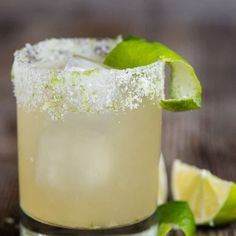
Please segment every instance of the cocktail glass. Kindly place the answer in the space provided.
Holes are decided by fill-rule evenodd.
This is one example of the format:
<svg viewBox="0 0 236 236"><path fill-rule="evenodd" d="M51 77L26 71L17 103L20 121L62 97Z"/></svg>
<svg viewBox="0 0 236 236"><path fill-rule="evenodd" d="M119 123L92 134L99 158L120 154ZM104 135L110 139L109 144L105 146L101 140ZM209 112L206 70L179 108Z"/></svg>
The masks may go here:
<svg viewBox="0 0 236 236"><path fill-rule="evenodd" d="M64 39L58 40L52 39L32 46L28 45L16 53L13 68L13 80L17 104L18 144L19 175L20 191L20 206L23 214L31 222L64 229L66 235L66 229L102 229L126 227L144 221L154 213L157 207L158 183L158 168L160 152L161 118L161 111L158 105L158 99L150 88L150 95L141 91L139 87L146 84L136 85L138 72L124 71L124 75L131 73L130 80L126 80L121 76L115 76L115 83L108 84L114 78L105 78L110 68L104 68L99 64L109 50L116 45L119 39L114 40L108 39L99 40L91 39ZM164 64L160 64L159 70L164 70ZM87 61L86 57L97 62ZM154 81L159 75L155 75Z"/></svg>

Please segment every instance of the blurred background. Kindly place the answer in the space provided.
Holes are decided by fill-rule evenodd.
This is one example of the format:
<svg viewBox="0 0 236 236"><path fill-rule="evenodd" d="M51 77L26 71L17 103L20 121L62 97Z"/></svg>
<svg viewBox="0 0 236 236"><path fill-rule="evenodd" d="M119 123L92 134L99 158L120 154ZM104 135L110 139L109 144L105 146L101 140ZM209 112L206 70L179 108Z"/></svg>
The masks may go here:
<svg viewBox="0 0 236 236"><path fill-rule="evenodd" d="M204 92L202 109L196 112L182 113L177 114L164 112L162 149L166 158L169 171L173 159L178 158L190 163L209 169L221 177L236 181L236 124L236 61L235 57L236 51L236 0L201 0L197 1L185 0L98 0L58 0L54 1L42 0L38 1L26 0L0 0L0 198L0 228L8 222L10 217L16 220L18 215L17 194L17 162L15 101L10 80L10 70L13 59L13 52L17 49L23 47L26 42L33 43L46 38L57 37L78 37L82 36L101 37L131 34L153 40L161 41L185 57L193 64L202 83Z"/></svg>

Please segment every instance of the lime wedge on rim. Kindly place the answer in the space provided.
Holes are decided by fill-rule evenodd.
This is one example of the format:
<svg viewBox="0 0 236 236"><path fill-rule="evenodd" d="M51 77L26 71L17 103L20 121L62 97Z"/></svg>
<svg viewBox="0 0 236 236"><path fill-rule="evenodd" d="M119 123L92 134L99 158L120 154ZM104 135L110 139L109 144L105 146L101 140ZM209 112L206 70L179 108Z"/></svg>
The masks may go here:
<svg viewBox="0 0 236 236"><path fill-rule="evenodd" d="M192 236L195 234L196 230L196 226L194 220L193 214L192 214L191 210L186 202L178 201L172 201L158 207L157 211L156 216L159 226L159 236L164 236L168 235L169 232L173 230L182 230L185 235L186 236Z"/></svg>
<svg viewBox="0 0 236 236"><path fill-rule="evenodd" d="M184 111L197 109L201 107L202 92L201 85L197 77L193 68L186 60L176 53L164 45L158 42L148 42L142 39L133 36L129 36L121 42L109 52L104 61L104 64L113 68L118 69L123 69L132 68L136 67L143 66L153 63L159 60L163 61L169 64L171 69L170 94L169 93L170 98L160 100L160 104L163 109L171 111Z"/></svg>
<svg viewBox="0 0 236 236"><path fill-rule="evenodd" d="M197 224L208 224L212 226L216 225L230 222L236 219L236 185L232 182L226 181L219 178L213 175L208 171L191 166L176 160L173 165L172 172L172 193L174 200L180 200L187 201L194 214L195 220Z"/></svg>

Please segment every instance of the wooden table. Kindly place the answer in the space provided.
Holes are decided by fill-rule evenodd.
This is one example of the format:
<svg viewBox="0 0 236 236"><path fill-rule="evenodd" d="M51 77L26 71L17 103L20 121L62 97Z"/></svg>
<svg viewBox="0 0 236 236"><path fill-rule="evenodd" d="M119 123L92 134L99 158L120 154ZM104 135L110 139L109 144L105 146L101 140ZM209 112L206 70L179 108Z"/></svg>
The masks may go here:
<svg viewBox="0 0 236 236"><path fill-rule="evenodd" d="M83 4L84 13L77 16L69 17L72 7L59 12L63 15L62 29L57 25L58 18L49 17L49 12L42 18L38 20L32 16L38 8L28 7L29 15L24 16L17 14L20 3L14 8L9 4L9 11L0 5L0 22L4 27L0 33L0 114L0 236L9 236L18 235L19 210L18 200L16 134L15 103L12 93L12 88L9 79L9 74L13 51L27 41L33 42L47 37L58 36L79 36L84 35L95 36L116 35L120 33L129 34L138 34L142 36L160 40L187 57L195 67L198 75L202 82L204 92L202 109L196 112L180 113L163 112L162 149L164 153L169 172L173 161L177 158L194 165L211 170L216 175L228 180L236 181L236 65L235 54L236 30L233 25L221 24L177 24L173 21L165 23L164 28L161 22L164 16L155 12L160 8L153 3L156 1L148 0L145 8L140 2L137 7L143 14L129 12L135 21L129 24L120 16L118 21L108 21L106 17L101 14L92 20L86 7L90 3ZM236 235L236 224L231 224L226 226L214 229L208 228L199 228L198 235L221 236L231 236ZM104 20L104 24L95 23L100 19ZM111 7L111 12L115 13L116 9ZM3 6L7 6L7 1L3 1ZM138 22L139 27L132 27ZM30 2L24 1L26 6ZM30 17L35 20L31 22Z"/></svg>

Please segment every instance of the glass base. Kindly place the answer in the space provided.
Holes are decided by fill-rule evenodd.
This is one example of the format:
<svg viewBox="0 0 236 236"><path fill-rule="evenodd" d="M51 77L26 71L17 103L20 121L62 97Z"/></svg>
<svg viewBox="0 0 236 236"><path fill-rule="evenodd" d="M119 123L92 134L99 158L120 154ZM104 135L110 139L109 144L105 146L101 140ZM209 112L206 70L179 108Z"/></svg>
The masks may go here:
<svg viewBox="0 0 236 236"><path fill-rule="evenodd" d="M58 227L46 224L39 222L32 218L27 215L21 210L20 236L94 236L99 235L106 236L110 236L114 235L119 236L123 236L127 235L132 236L157 236L157 223L154 218L155 214L141 222L131 225L123 227L108 229L95 229L91 230L71 229Z"/></svg>

